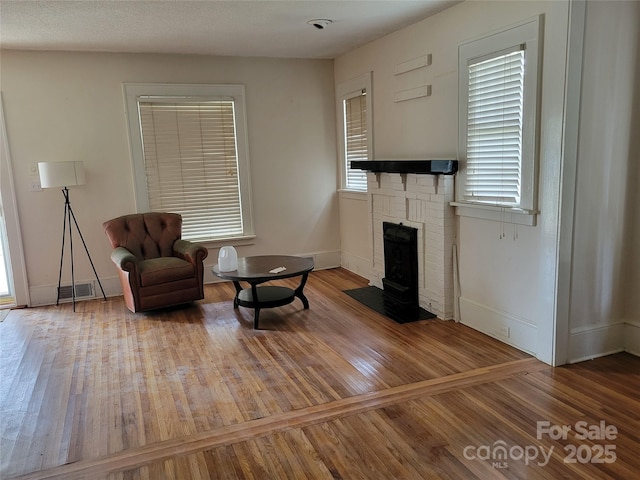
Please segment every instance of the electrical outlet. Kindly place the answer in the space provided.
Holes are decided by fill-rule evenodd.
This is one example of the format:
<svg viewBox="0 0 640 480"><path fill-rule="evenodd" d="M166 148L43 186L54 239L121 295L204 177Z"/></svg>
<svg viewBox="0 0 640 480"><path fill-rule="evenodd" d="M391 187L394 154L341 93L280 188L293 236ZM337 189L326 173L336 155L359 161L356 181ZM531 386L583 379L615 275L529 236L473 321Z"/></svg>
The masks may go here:
<svg viewBox="0 0 640 480"><path fill-rule="evenodd" d="M38 192L42 191L40 180L32 180L30 186L30 191L34 192Z"/></svg>
<svg viewBox="0 0 640 480"><path fill-rule="evenodd" d="M509 338L510 338L510 328L507 326L501 326L499 329L499 334L504 337Z"/></svg>

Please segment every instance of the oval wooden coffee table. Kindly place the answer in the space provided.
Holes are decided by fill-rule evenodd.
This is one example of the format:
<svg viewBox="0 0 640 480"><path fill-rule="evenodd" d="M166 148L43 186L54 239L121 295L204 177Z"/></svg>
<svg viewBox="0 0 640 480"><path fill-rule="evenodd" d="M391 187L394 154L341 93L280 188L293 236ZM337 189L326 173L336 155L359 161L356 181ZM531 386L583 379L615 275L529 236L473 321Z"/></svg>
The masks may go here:
<svg viewBox="0 0 640 480"><path fill-rule="evenodd" d="M309 309L309 303L303 292L309 273L314 267L314 260L310 257L285 256L280 255L268 255L264 256L252 256L238 258L238 267L235 271L221 272L216 264L212 269L213 273L220 278L233 281L236 291L236 295L234 299L234 308L241 306L254 309L254 328L259 329L259 313L262 308L272 308L282 306L291 303L297 298L301 300L305 309ZM302 276L301 282L295 290L284 286L267 285L258 287L261 283L298 276ZM249 283L250 288L242 288L240 281Z"/></svg>

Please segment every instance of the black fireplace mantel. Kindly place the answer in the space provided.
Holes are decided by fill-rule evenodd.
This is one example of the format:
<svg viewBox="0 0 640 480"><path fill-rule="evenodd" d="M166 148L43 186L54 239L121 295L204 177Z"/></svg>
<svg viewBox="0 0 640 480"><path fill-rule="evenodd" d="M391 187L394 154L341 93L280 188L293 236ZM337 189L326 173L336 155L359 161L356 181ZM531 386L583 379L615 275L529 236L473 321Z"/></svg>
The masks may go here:
<svg viewBox="0 0 640 480"><path fill-rule="evenodd" d="M458 160L376 160L374 161L351 161L351 168L363 170L376 173L400 173L405 174L407 173L441 175L452 175L456 173L458 169Z"/></svg>

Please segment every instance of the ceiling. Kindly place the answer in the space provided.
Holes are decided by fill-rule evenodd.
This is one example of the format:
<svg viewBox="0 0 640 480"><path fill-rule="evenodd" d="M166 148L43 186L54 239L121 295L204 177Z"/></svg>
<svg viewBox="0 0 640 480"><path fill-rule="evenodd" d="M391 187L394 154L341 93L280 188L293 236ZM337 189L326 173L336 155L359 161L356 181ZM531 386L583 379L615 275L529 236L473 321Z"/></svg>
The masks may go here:
<svg viewBox="0 0 640 480"><path fill-rule="evenodd" d="M355 0L349 1L327 0L258 0L79 0L0 0L0 45L7 49L198 54L229 56L250 56L304 58L334 58L355 48L452 6L460 0ZM333 22L322 30L306 23L314 19L329 19Z"/></svg>

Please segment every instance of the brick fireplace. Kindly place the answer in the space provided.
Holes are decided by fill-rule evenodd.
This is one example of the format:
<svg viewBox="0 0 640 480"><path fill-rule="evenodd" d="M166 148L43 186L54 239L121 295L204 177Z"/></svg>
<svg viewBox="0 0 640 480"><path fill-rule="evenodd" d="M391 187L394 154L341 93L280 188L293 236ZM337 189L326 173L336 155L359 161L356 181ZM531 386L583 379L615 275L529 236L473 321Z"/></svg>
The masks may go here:
<svg viewBox="0 0 640 480"><path fill-rule="evenodd" d="M407 225L418 230L418 267L419 303L421 307L433 313L439 318L447 320L454 318L453 253L456 232L454 209L448 204L454 200L454 179L452 175L442 175L407 173L371 172L367 173L369 209L373 230L373 259L371 284L383 289L383 280L385 273L383 222Z"/></svg>

